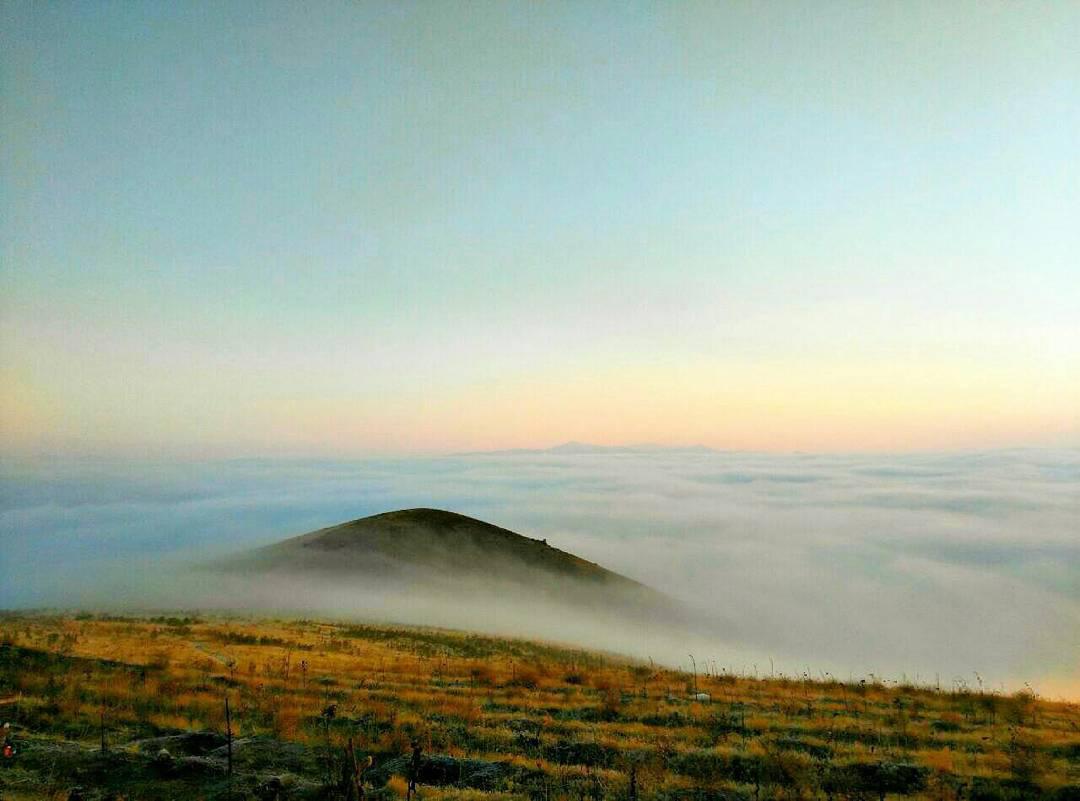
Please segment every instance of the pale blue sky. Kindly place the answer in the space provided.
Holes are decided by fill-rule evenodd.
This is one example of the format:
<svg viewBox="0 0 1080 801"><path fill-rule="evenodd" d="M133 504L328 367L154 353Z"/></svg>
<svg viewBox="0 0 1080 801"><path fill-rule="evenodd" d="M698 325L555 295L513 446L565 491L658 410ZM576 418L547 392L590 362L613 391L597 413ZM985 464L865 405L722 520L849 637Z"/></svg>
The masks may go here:
<svg viewBox="0 0 1080 801"><path fill-rule="evenodd" d="M19 450L223 453L401 451L549 444L560 440L700 442L720 447L846 449L1079 443L1080 394L1080 165L1080 6L1070 3L375 4L7 3L0 10L0 235L0 376L5 386L0 447Z"/></svg>

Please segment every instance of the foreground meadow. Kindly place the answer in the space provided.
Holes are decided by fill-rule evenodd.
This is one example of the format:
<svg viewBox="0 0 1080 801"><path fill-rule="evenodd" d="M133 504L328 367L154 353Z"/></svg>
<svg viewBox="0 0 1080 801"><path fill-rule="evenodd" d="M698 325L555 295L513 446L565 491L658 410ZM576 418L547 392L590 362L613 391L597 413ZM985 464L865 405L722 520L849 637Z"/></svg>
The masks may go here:
<svg viewBox="0 0 1080 801"><path fill-rule="evenodd" d="M711 668L686 672L550 645L437 630L323 622L203 617L126 617L8 613L0 617L0 717L9 724L0 772L0 799L426 799L570 801L698 799L881 799L899 797L960 801L1049 798L1061 801L1080 799L1080 706L1041 699L1031 690L1005 696L955 682L945 689L868 681L845 683L798 677L750 678Z"/></svg>

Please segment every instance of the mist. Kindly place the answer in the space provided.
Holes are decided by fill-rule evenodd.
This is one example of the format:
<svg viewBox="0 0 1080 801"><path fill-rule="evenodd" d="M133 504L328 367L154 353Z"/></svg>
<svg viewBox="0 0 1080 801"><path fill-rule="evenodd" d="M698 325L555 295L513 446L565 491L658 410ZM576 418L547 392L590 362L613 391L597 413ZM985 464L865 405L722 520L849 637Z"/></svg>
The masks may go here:
<svg viewBox="0 0 1080 801"><path fill-rule="evenodd" d="M870 455L758 454L697 450L572 448L563 450L399 459L150 463L87 460L5 463L0 474L0 607L56 607L250 610L445 626L500 634L539 637L686 666L688 655L742 672L905 678L927 682L981 679L1010 690L1027 682L1043 693L1077 695L1080 684L1080 450L1025 450L940 454ZM221 556L368 514L417 506L445 507L538 538L656 588L693 609L695 625L686 630L549 602L531 603L493 587L471 586L458 592L281 577L271 582L216 575L197 568Z"/></svg>

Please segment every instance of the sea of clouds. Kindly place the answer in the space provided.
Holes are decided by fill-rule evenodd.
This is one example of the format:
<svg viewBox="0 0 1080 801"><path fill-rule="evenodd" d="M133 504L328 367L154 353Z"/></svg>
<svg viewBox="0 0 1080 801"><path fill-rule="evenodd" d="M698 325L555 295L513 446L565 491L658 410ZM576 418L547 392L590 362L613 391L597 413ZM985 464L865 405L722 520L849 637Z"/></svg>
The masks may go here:
<svg viewBox="0 0 1080 801"><path fill-rule="evenodd" d="M145 605L153 600L146 589L183 570L185 564L386 510L419 506L452 509L547 541L660 589L705 613L723 635L711 646L694 643L698 661L733 670L885 677L1016 687L1028 682L1048 694L1080 695L1080 450L1020 450L944 454L868 455L759 454L692 449L564 447L560 449L435 457L350 460L253 460L142 464L100 460L11 462L0 469L0 608ZM679 665L689 657L669 643L654 658ZM195 590L179 599L187 609L203 608L205 599ZM386 615L386 610L342 608L345 616ZM589 640L580 630L567 639Z"/></svg>

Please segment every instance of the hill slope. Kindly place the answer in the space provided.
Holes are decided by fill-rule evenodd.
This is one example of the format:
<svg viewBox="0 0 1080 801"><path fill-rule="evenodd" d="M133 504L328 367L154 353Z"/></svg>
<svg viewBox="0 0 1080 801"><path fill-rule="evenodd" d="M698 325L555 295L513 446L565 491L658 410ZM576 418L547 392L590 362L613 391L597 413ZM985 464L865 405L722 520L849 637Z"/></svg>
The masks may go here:
<svg viewBox="0 0 1080 801"><path fill-rule="evenodd" d="M429 590L447 589L459 593L478 588L553 595L565 600L580 599L665 606L669 601L656 591L587 560L548 545L546 540L532 539L503 528L453 512L422 508L383 513L311 532L226 560L224 568L248 573L289 574L411 586Z"/></svg>
<svg viewBox="0 0 1080 801"><path fill-rule="evenodd" d="M347 796L327 786L351 760L350 745L374 764L364 775L368 799L391 801L414 775L424 801L567 799L626 801L797 799L948 801L1073 801L1080 796L1080 705L1047 701L1029 690L1010 695L955 688L950 691L904 683L809 681L808 676L759 679L728 670L667 669L552 645L438 630L294 620L33 615L0 615L0 699L19 699L2 708L17 753L0 766L4 801L77 797L93 800L121 797L146 801L217 801L271 797L287 775L282 799L317 801ZM222 709L224 690L229 689L234 736L230 745ZM422 746L417 773L411 772L413 742ZM225 780L231 752L234 774Z"/></svg>

